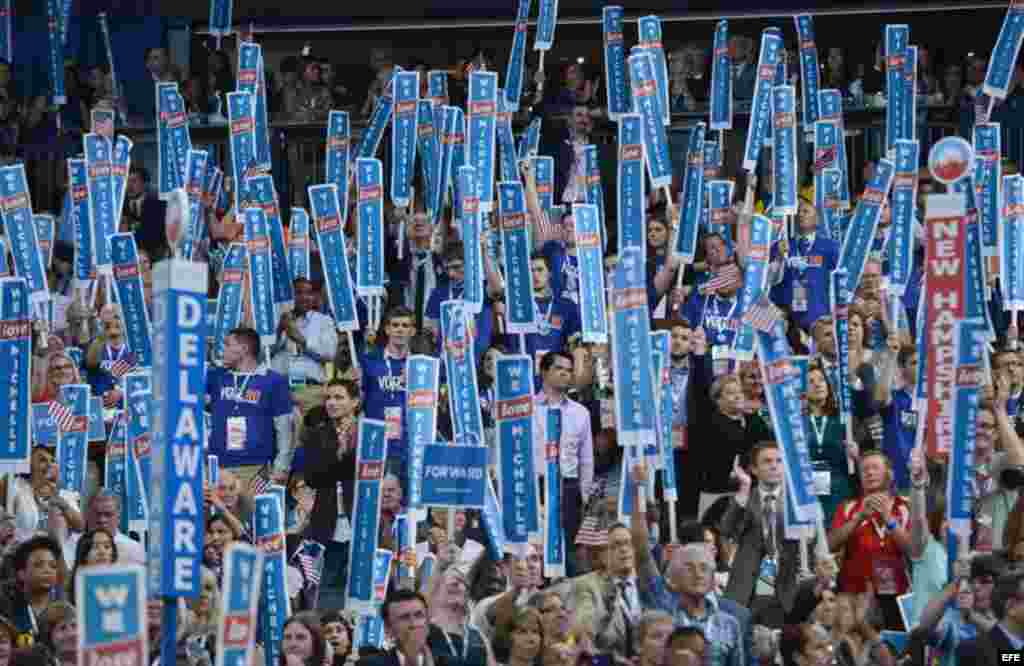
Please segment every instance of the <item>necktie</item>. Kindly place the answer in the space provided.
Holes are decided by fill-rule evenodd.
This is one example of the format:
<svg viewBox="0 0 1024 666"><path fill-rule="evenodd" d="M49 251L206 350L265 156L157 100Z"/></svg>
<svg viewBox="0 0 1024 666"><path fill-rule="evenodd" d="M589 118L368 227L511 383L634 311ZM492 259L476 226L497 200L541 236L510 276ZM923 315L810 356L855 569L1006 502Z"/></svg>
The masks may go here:
<svg viewBox="0 0 1024 666"><path fill-rule="evenodd" d="M775 536L776 498L774 494L770 493L764 496L763 516L765 535L765 543L767 551L770 556L774 556L776 552Z"/></svg>
<svg viewBox="0 0 1024 666"><path fill-rule="evenodd" d="M416 326L416 330L421 330L424 316L424 308L426 285L426 259L415 259L416 265L414 301L414 309Z"/></svg>

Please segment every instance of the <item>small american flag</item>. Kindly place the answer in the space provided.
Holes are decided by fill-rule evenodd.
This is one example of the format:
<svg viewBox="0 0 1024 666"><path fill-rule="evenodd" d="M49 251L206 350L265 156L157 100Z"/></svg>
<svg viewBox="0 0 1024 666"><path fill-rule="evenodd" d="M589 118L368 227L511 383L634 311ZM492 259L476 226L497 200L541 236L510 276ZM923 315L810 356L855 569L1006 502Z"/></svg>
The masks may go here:
<svg viewBox="0 0 1024 666"><path fill-rule="evenodd" d="M608 531L602 527L599 520L596 516L587 516L582 522L578 531L575 543L576 545L599 546L604 546L608 544Z"/></svg>
<svg viewBox="0 0 1024 666"><path fill-rule="evenodd" d="M121 379L126 374L136 367L134 361L126 359L119 359L111 365L109 372L111 376L117 379Z"/></svg>
<svg viewBox="0 0 1024 666"><path fill-rule="evenodd" d="M766 298L762 298L760 301L747 308L742 317L742 321L750 325L755 329L765 333L770 332L775 323L781 318L781 312Z"/></svg>
<svg viewBox="0 0 1024 666"><path fill-rule="evenodd" d="M49 402L48 413L52 418L60 431L70 431L75 419L74 415L71 409L56 400Z"/></svg>
<svg viewBox="0 0 1024 666"><path fill-rule="evenodd" d="M265 471L262 470L254 476L250 482L249 490L252 497L265 493L270 484L270 480Z"/></svg>
<svg viewBox="0 0 1024 666"><path fill-rule="evenodd" d="M293 555L292 559L297 561L300 568L306 580L311 586L320 586L323 566L323 555L326 548L318 542L304 539L301 543L299 547Z"/></svg>
<svg viewBox="0 0 1024 666"><path fill-rule="evenodd" d="M741 283L741 275L739 267L734 263L731 262L718 268L713 277L699 287L699 293L706 294L716 292L722 289L735 289L739 287Z"/></svg>

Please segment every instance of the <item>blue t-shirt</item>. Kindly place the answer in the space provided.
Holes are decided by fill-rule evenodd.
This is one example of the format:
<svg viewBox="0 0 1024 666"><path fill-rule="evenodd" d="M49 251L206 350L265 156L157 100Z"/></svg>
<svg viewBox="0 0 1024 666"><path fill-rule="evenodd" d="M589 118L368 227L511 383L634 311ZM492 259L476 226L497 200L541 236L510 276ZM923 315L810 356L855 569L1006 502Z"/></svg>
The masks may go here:
<svg viewBox="0 0 1024 666"><path fill-rule="evenodd" d="M540 333L525 334L526 350L521 350L534 359L535 385L540 386L539 366L540 358L550 351L561 351L565 349L570 338L581 330L579 307L570 301L560 298L535 298L534 302L537 310L537 319ZM506 343L509 349L520 349L518 335L508 335Z"/></svg>
<svg viewBox="0 0 1024 666"><path fill-rule="evenodd" d="M474 316L474 355L478 369L483 355L490 346L493 333L493 307L491 301L485 294L482 310L480 314ZM464 291L463 284L453 284L449 279L443 279L431 292L425 308L425 318L437 321L440 326L440 307L442 302L449 300L462 298ZM440 354L443 341L443 331L439 331L438 340L438 353Z"/></svg>
<svg viewBox="0 0 1024 666"><path fill-rule="evenodd" d="M398 469L393 469L400 477L405 478L405 467L404 462L407 456L407 444L405 416L406 400L406 360L392 357L381 351L375 350L359 357L362 374L364 411L367 418L381 420L387 423L386 435L387 439L387 459L399 464Z"/></svg>
<svg viewBox="0 0 1024 666"><path fill-rule="evenodd" d="M905 490L910 487L910 481L908 460L915 443L917 423L917 414L913 409L913 401L911 396L904 388L892 391L890 404L882 410L883 422L883 451L892 462L894 477L898 489Z"/></svg>
<svg viewBox="0 0 1024 666"><path fill-rule="evenodd" d="M771 292L772 300L779 305L792 309L794 305L794 294L800 286L804 289L804 302L801 310L793 310L793 318L802 329L809 330L814 321L830 312L829 277L831 273L837 267L839 252L838 242L816 234L812 244L803 239L796 239L792 244L792 251L781 281Z"/></svg>
<svg viewBox="0 0 1024 666"><path fill-rule="evenodd" d="M569 255L562 241L547 241L542 247L542 252L547 258L550 263L551 271L551 286L552 292L556 298L562 298L578 304L579 300L580 281L577 255Z"/></svg>
<svg viewBox="0 0 1024 666"><path fill-rule="evenodd" d="M224 368L213 367L207 373L207 396L212 417L212 430L210 438L210 452L219 456L221 466L226 468L247 465L260 465L271 462L276 452L274 417L291 414L292 404L288 381L284 376L272 370L262 368L251 374L234 372ZM239 423L232 421L229 434L229 419L244 418L244 432L234 426Z"/></svg>

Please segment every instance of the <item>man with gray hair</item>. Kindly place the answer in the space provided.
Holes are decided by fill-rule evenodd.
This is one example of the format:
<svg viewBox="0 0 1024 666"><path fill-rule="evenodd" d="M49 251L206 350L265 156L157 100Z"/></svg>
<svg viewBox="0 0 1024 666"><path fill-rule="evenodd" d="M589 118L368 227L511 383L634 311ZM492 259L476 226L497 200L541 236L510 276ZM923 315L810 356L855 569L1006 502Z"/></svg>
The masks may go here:
<svg viewBox="0 0 1024 666"><path fill-rule="evenodd" d="M101 489L89 500L85 517L87 530L104 529L112 534L118 555L118 563L129 563L146 565L146 554L142 544L120 531L122 505L119 495L107 489ZM63 542L63 554L66 563L76 562L76 550L81 534L74 534Z"/></svg>

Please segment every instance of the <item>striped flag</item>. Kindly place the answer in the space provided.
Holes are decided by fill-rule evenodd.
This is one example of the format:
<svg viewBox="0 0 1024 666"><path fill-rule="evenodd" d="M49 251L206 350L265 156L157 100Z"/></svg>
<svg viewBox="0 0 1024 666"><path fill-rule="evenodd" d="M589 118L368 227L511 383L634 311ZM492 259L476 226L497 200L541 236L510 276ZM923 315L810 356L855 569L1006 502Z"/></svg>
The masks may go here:
<svg viewBox="0 0 1024 666"><path fill-rule="evenodd" d="M750 325L756 330L767 333L770 332L775 322L781 318L781 314L777 307L770 302L767 297L763 297L761 300L747 308L742 317L743 322Z"/></svg>
<svg viewBox="0 0 1024 666"><path fill-rule="evenodd" d="M264 494L270 485L270 480L265 469L260 471L251 479L249 488L251 497L256 497L257 495Z"/></svg>
<svg viewBox="0 0 1024 666"><path fill-rule="evenodd" d="M550 238L553 232L556 228L561 226L561 210L560 208L555 212L560 216L556 222L551 219L551 211L545 210L541 210L540 218L538 221L538 231L541 236Z"/></svg>
<svg viewBox="0 0 1024 666"><path fill-rule="evenodd" d="M124 375L132 370L136 367L136 363L132 360L124 359L119 359L112 364L109 371L112 377L120 380Z"/></svg>
<svg viewBox="0 0 1024 666"><path fill-rule="evenodd" d="M718 268L713 277L699 287L699 293L706 294L716 292L722 289L737 289L741 284L742 276L739 268L734 262L731 262Z"/></svg>
<svg viewBox="0 0 1024 666"><path fill-rule="evenodd" d="M54 400L49 403L48 412L49 416L53 418L55 423L60 431L71 431L75 420L74 414L70 408L62 404L58 400Z"/></svg>
<svg viewBox="0 0 1024 666"><path fill-rule="evenodd" d="M298 565L302 572L306 581L313 586L320 586L323 566L323 555L326 548L318 542L304 539L292 557L292 561L297 561Z"/></svg>

